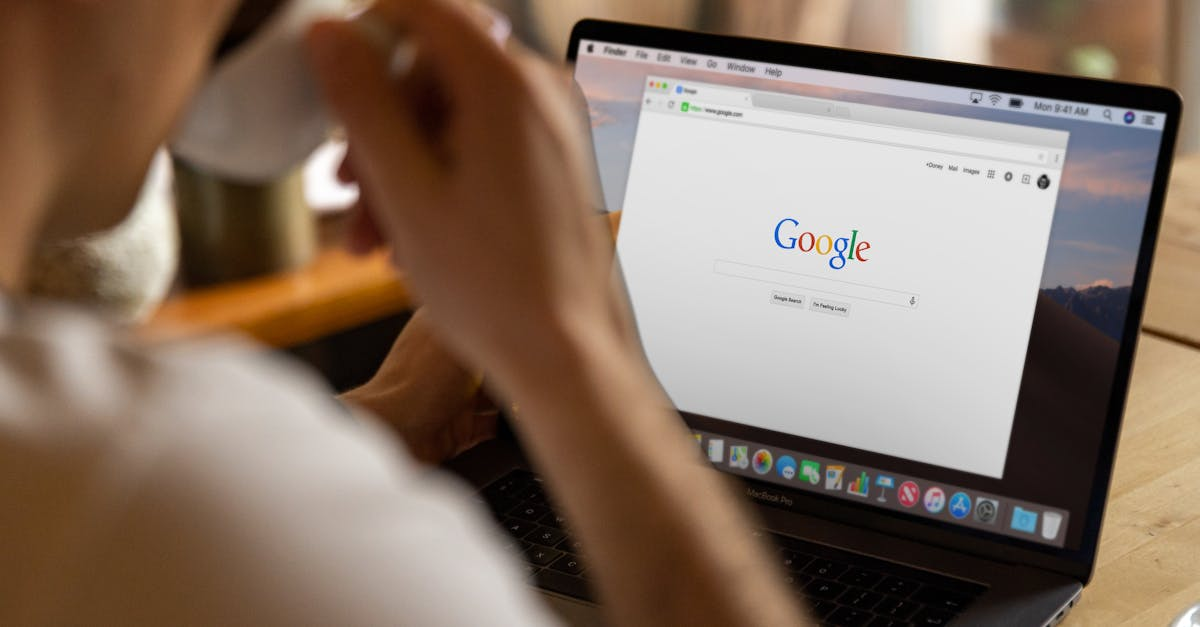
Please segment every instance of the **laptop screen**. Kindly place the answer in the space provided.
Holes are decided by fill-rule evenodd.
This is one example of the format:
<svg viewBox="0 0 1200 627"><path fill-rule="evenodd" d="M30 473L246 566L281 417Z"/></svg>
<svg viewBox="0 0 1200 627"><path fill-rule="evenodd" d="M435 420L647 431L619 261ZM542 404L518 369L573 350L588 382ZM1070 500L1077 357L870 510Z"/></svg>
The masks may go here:
<svg viewBox="0 0 1200 627"><path fill-rule="evenodd" d="M705 456L721 470L803 491L1052 547L1078 548L1087 511L1165 119L1163 112L1046 99L1033 94L955 87L583 39L578 44L575 75L590 105L593 135L607 210L622 211L617 253L648 360L672 401L687 416Z"/></svg>

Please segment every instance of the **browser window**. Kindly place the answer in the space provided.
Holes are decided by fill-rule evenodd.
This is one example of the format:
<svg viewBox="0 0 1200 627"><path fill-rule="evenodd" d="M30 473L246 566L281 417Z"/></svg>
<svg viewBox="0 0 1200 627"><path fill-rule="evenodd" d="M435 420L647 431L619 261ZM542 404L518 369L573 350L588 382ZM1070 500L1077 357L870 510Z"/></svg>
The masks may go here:
<svg viewBox="0 0 1200 627"><path fill-rule="evenodd" d="M1126 103L1066 100L1043 93L997 91L995 85L941 84L782 63L583 39L577 42L575 77L589 104L593 142L607 211L624 211L618 245L641 336L656 371L712 464L721 471L787 488L779 503L804 493L889 512L909 522L926 521L1074 551L1084 542L1103 437L1119 365L1167 114Z"/></svg>
<svg viewBox="0 0 1200 627"><path fill-rule="evenodd" d="M1043 271L1069 132L650 76L645 83L625 195L618 255L649 361L675 404L685 412L731 418L745 424L995 478L1003 476L1037 295Z"/></svg>

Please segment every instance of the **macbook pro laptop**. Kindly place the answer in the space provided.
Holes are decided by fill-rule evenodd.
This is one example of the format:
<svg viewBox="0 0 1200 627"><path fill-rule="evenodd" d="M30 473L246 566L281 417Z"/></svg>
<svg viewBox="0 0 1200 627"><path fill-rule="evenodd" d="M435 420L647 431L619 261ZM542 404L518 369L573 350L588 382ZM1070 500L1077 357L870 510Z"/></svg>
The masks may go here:
<svg viewBox="0 0 1200 627"><path fill-rule="evenodd" d="M788 580L822 623L844 625L1045 625L1064 618L1092 574L1181 105L1167 89L589 20L575 26L568 53L587 101L606 211L621 212L617 261L649 362L713 468L741 479ZM455 462L456 469L475 482L539 584L573 623L598 620L582 550L510 437L482 446Z"/></svg>

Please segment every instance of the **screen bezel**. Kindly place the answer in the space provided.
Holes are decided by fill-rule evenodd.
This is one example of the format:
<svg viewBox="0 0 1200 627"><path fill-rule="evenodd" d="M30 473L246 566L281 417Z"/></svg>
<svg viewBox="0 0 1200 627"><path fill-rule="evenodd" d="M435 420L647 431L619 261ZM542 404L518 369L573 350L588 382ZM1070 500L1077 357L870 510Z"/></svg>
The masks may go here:
<svg viewBox="0 0 1200 627"><path fill-rule="evenodd" d="M1087 582L1092 575L1101 528L1144 307L1154 248L1158 233L1182 107L1180 95L1167 88L1065 76L944 61L767 40L719 35L591 19L579 21L572 31L567 53L567 62L574 64L581 39L593 40L865 75L992 91L1030 94L1048 98L1162 112L1166 118L1146 213L1114 377L1080 546L1076 549L1049 547L936 522L909 520L893 513L748 479L758 489L788 494L796 510L990 558L1048 569ZM684 416L690 426L701 428L698 420Z"/></svg>

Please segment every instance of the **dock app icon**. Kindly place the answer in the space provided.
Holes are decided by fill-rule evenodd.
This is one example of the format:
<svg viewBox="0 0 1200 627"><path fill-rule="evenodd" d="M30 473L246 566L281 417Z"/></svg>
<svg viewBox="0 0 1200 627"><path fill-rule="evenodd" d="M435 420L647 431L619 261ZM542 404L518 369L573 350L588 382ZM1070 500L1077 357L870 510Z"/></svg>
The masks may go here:
<svg viewBox="0 0 1200 627"><path fill-rule="evenodd" d="M818 485L820 482L821 471L820 470L820 463L812 460L802 460L801 464L800 473L801 478L806 480L812 485Z"/></svg>
<svg viewBox="0 0 1200 627"><path fill-rule="evenodd" d="M1055 540L1058 536L1063 518L1062 514L1057 512L1045 511L1043 514L1042 537L1047 540Z"/></svg>
<svg viewBox="0 0 1200 627"><path fill-rule="evenodd" d="M1025 509L1019 506L1015 506L1013 512L1011 523L1011 529L1032 534L1036 532L1038 520L1038 512Z"/></svg>
<svg viewBox="0 0 1200 627"><path fill-rule="evenodd" d="M845 467L831 465L826 467L826 475L825 488L828 490L842 490L843 478Z"/></svg>
<svg viewBox="0 0 1200 627"><path fill-rule="evenodd" d="M743 469L747 469L749 466L749 461L748 446L730 446L730 456L729 465L734 468Z"/></svg>
<svg viewBox="0 0 1200 627"><path fill-rule="evenodd" d="M710 462L720 464L724 459L724 441L721 439L709 439L708 444L707 451Z"/></svg>

